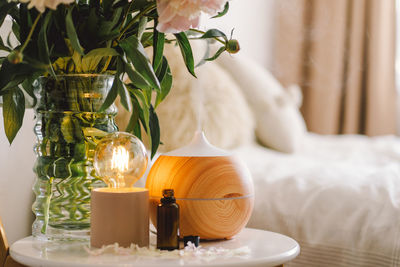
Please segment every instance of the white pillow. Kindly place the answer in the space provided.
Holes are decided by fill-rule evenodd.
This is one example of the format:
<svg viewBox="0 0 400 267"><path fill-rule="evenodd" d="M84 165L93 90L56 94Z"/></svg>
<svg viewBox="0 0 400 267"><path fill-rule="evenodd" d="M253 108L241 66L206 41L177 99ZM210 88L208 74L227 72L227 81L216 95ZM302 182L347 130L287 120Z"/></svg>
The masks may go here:
<svg viewBox="0 0 400 267"><path fill-rule="evenodd" d="M304 120L299 110L302 99L302 95L300 89L296 86L292 86L285 90L282 86L265 68L248 58L239 55L234 55L222 54L217 63L229 72L241 89L253 111L256 122L256 136L262 144L282 152L291 153L295 151L301 144L303 137L306 132L306 128Z"/></svg>
<svg viewBox="0 0 400 267"><path fill-rule="evenodd" d="M167 59L168 59L173 77L173 87L165 100L161 103L157 109L161 130L161 140L163 144L160 148L161 151L169 151L183 146L189 143L200 124L211 144L225 149L234 148L253 141L255 125L251 111L240 89L235 83L228 73L215 63L207 63L196 69L197 80L191 76L186 69L182 57L178 48L170 45L165 48ZM200 49L193 45L194 53L202 55Z"/></svg>
<svg viewBox="0 0 400 267"><path fill-rule="evenodd" d="M241 90L236 84L234 80L224 69L214 62L205 64L195 69L197 79L189 74L183 61L179 47L171 45L166 45L165 54L168 60L173 77L173 86L169 94L163 102L157 107L156 112L158 116L161 130L161 139L160 152L167 152L189 144L199 126L203 129L207 138L213 145L225 149L229 149L253 142L255 138L254 134L255 124L252 113ZM192 43L193 52L197 63L204 54L204 48L200 42ZM120 107L116 123L123 129L129 119L129 115ZM150 58L152 52L148 51Z"/></svg>

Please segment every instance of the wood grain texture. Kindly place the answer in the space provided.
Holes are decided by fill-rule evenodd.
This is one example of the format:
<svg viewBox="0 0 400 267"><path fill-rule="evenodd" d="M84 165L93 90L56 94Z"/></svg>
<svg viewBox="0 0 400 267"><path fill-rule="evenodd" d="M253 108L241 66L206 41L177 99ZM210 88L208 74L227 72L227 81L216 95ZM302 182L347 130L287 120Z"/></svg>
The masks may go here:
<svg viewBox="0 0 400 267"><path fill-rule="evenodd" d="M250 217L254 203L254 189L250 175L245 165L235 157L228 156L212 157L192 157L160 156L152 167L148 176L146 186L149 190L151 202L150 209L150 216L152 223L156 226L156 207L160 200L163 189L170 188L174 189L176 198L180 208L180 236L197 235L204 239L215 239L230 238L244 228Z"/></svg>
<svg viewBox="0 0 400 267"><path fill-rule="evenodd" d="M25 265L23 265L15 261L9 256L7 256L4 267L25 267Z"/></svg>
<svg viewBox="0 0 400 267"><path fill-rule="evenodd" d="M1 221L1 218L0 220L0 266L4 266L6 259L8 255L8 248L9 250L8 242L6 238L5 231Z"/></svg>
<svg viewBox="0 0 400 267"><path fill-rule="evenodd" d="M24 267L24 265L22 265L13 260L9 255L9 247L7 239L5 233L5 231L0 218L0 266L7 267Z"/></svg>

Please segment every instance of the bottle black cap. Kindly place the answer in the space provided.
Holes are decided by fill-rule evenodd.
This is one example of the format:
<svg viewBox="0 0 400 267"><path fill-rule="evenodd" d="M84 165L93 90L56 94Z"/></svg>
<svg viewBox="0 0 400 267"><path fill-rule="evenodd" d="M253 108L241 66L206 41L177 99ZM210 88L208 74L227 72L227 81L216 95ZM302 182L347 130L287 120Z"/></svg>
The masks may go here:
<svg viewBox="0 0 400 267"><path fill-rule="evenodd" d="M198 236L184 236L184 244L185 248L188 244L188 242L194 243L193 244L197 247L198 247L200 242L200 237Z"/></svg>
<svg viewBox="0 0 400 267"><path fill-rule="evenodd" d="M174 190L172 189L163 189L162 191L163 197L174 197Z"/></svg>
<svg viewBox="0 0 400 267"><path fill-rule="evenodd" d="M161 199L161 203L166 204L176 203L176 200L174 196L174 190L172 189L163 189L162 191L163 197Z"/></svg>

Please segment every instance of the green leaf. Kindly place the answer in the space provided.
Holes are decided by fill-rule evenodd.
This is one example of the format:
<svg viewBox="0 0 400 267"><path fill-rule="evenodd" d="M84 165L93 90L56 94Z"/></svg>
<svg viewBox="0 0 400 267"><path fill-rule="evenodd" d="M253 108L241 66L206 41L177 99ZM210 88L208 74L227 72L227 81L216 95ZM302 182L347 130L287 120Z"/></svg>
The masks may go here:
<svg viewBox="0 0 400 267"><path fill-rule="evenodd" d="M133 109L131 113L130 119L126 128L125 131L130 133L134 133L136 124L139 124L139 115L140 111L139 108L139 104L136 98L134 96L132 99L132 103Z"/></svg>
<svg viewBox="0 0 400 267"><path fill-rule="evenodd" d="M138 29L138 35L137 33L138 40L141 40L143 34L146 28L148 22L148 18L146 16L142 16L140 19Z"/></svg>
<svg viewBox="0 0 400 267"><path fill-rule="evenodd" d="M20 28L18 24L14 21L12 23L12 30L17 40L21 43L22 43L20 37Z"/></svg>
<svg viewBox="0 0 400 267"><path fill-rule="evenodd" d="M149 46L153 45L153 33L149 32L144 32L141 39L142 44L146 47Z"/></svg>
<svg viewBox="0 0 400 267"><path fill-rule="evenodd" d="M9 89L5 89L1 91L0 92L0 96L2 96L7 94L11 91Z"/></svg>
<svg viewBox="0 0 400 267"><path fill-rule="evenodd" d="M133 134L139 138L140 139L142 139L141 126L140 122L143 118L143 113L140 107L139 101L136 98L132 93L132 103L133 109L129 122L125 131Z"/></svg>
<svg viewBox="0 0 400 267"><path fill-rule="evenodd" d="M30 13L27 7L27 5L19 5L20 24L20 36L21 40L25 40L26 39L28 35L32 25L32 21Z"/></svg>
<svg viewBox="0 0 400 267"><path fill-rule="evenodd" d="M84 135L81 127L77 119L72 116L66 116L62 118L61 128L61 132L64 139L67 143L79 143L83 141L84 137Z"/></svg>
<svg viewBox="0 0 400 267"><path fill-rule="evenodd" d="M130 80L137 88L146 89L151 89L151 87L148 83L142 76L142 75L132 68L130 64L129 63L125 63L125 71L127 74Z"/></svg>
<svg viewBox="0 0 400 267"><path fill-rule="evenodd" d="M147 105L149 108L152 102L152 95L153 91L148 89L142 89L143 92L147 103Z"/></svg>
<svg viewBox="0 0 400 267"><path fill-rule="evenodd" d="M29 56L25 54L23 58L24 63L29 64L32 68L42 72L43 74L43 71L48 71L50 67L52 67L50 63L48 62L47 64L40 60L38 60Z"/></svg>
<svg viewBox="0 0 400 267"><path fill-rule="evenodd" d="M33 106L35 106L36 101L36 97L34 94L34 90L33 85L34 81L40 76L38 74L34 74L30 76L22 82L22 86L24 90L29 96L33 98L34 102Z"/></svg>
<svg viewBox="0 0 400 267"><path fill-rule="evenodd" d="M74 51L72 57L73 62L75 67L74 71L75 73L79 73L82 72L82 56L76 51Z"/></svg>
<svg viewBox="0 0 400 267"><path fill-rule="evenodd" d="M219 49L213 57L205 59L207 61L212 61L216 59L225 51L226 51L226 47L223 47L219 48Z"/></svg>
<svg viewBox="0 0 400 267"><path fill-rule="evenodd" d="M162 60L164 48L165 38L165 34L163 33L158 32L155 26L154 30L153 43L153 68L156 69L157 69Z"/></svg>
<svg viewBox="0 0 400 267"><path fill-rule="evenodd" d="M137 71L141 73L141 74L152 87L160 90L160 84L150 63L150 61L142 45L136 37L137 36L130 36L130 37L121 41L119 45L123 50Z"/></svg>
<svg viewBox="0 0 400 267"><path fill-rule="evenodd" d="M105 10L107 11L110 10L112 5L114 2L114 0L102 0L104 1L100 1L102 5L104 11Z"/></svg>
<svg viewBox="0 0 400 267"><path fill-rule="evenodd" d="M108 108L114 103L117 96L119 92L118 87L118 82L119 78L117 76L114 80L112 87L109 92L101 107L100 108L100 112L102 112L106 110Z"/></svg>
<svg viewBox="0 0 400 267"><path fill-rule="evenodd" d="M106 1L91 0L87 1L89 0L85 0L86 3L89 2L89 7L93 9L94 8L98 8L96 9L100 8L100 4L102 4Z"/></svg>
<svg viewBox="0 0 400 267"><path fill-rule="evenodd" d="M124 84L120 79L121 74L124 72L124 63L120 58L117 63L117 72L115 78L117 80L117 84L118 90L120 97L122 106L128 111L130 112L132 109L131 101L130 98L129 93Z"/></svg>
<svg viewBox="0 0 400 267"><path fill-rule="evenodd" d="M134 89L128 86L130 93L132 93L139 101L141 108L145 114L147 118L149 117L147 113L146 115L146 110L148 114L148 111L150 107L150 106L147 101L147 99L143 91L139 89ZM148 119L146 119L146 127L148 124Z"/></svg>
<svg viewBox="0 0 400 267"><path fill-rule="evenodd" d="M0 1L0 27L3 24L4 20L9 13L11 9L17 5L17 3L12 3L14 2L8 3L8 1Z"/></svg>
<svg viewBox="0 0 400 267"><path fill-rule="evenodd" d="M133 4L131 10L142 10L146 8L150 3L151 5L151 1L147 0L136 0L131 2L133 2Z"/></svg>
<svg viewBox="0 0 400 267"><path fill-rule="evenodd" d="M150 115L149 111L150 107L147 102L146 99L146 98L141 90L134 89L130 88L130 92L133 94L134 98L138 99L138 103L140 103L140 107L141 107L139 114L139 118L141 121L144 128L147 133L148 136L150 136L150 130L149 125Z"/></svg>
<svg viewBox="0 0 400 267"><path fill-rule="evenodd" d="M155 112L153 107L151 105L149 110L150 114L149 121L150 134L151 140L151 158L153 158L156 153L160 143L160 130L159 121L156 113Z"/></svg>
<svg viewBox="0 0 400 267"><path fill-rule="evenodd" d="M25 76L17 76L9 82L6 86L1 89L4 90L8 90L12 88L16 87L23 82L26 78Z"/></svg>
<svg viewBox="0 0 400 267"><path fill-rule="evenodd" d="M109 40L118 36L120 32L119 30L118 23L120 21L123 10L122 6L121 8L111 9L115 11L112 12L111 20L100 20L100 23L98 27L98 31L97 33L101 40Z"/></svg>
<svg viewBox="0 0 400 267"><path fill-rule="evenodd" d="M217 29L211 29L209 30L203 34L200 38L205 39L219 37L223 37L225 40L226 41L228 40L227 36L221 31Z"/></svg>
<svg viewBox="0 0 400 267"><path fill-rule="evenodd" d="M47 30L50 20L52 17L52 12L48 12L44 19L44 21L38 37L39 41L39 57L41 61L47 63L49 72L51 73L53 77L56 76L53 68L51 64L49 46L48 48Z"/></svg>
<svg viewBox="0 0 400 267"><path fill-rule="evenodd" d="M176 38L180 48L185 64L189 72L195 77L196 77L194 70L194 60L192 51L191 46L187 37L185 33L184 32L180 32L182 33L174 34Z"/></svg>
<svg viewBox="0 0 400 267"><path fill-rule="evenodd" d="M224 16L229 10L229 2L226 2L226 3L223 10L221 12L217 12L219 13L211 18L216 18Z"/></svg>
<svg viewBox="0 0 400 267"><path fill-rule="evenodd" d="M133 0L132 10L140 10L138 9L143 10L148 4L149 6L149 1L147 0L135 0L134 2Z"/></svg>
<svg viewBox="0 0 400 267"><path fill-rule="evenodd" d="M7 60L5 60L2 64L0 70L0 91L7 87L8 88L10 87L10 83L13 83L18 78L31 75L34 71L34 70L31 65L23 63L17 64L12 64Z"/></svg>
<svg viewBox="0 0 400 267"><path fill-rule="evenodd" d="M11 44L12 31L10 31L7 37L7 38L6 42L9 47L13 47L12 42Z"/></svg>
<svg viewBox="0 0 400 267"><path fill-rule="evenodd" d="M12 49L4 45L4 44L1 39L0 37L0 43L1 41L0 46L0 50L7 51L7 52L11 52L12 50Z"/></svg>
<svg viewBox="0 0 400 267"><path fill-rule="evenodd" d="M162 59L162 63L157 69L156 74L159 81L162 81L164 79L164 75L165 76L167 71L168 65L167 59L163 56Z"/></svg>
<svg viewBox="0 0 400 267"><path fill-rule="evenodd" d="M132 94L132 98L130 98L134 101L133 105L136 105L138 108L138 115L144 129L149 137L150 145L151 143L150 118L150 113L151 105L148 104L146 97L143 92L143 91L134 88L129 85L127 85L131 94ZM135 135L139 137L141 135L140 131L140 127L139 123L134 124L133 120L135 119L133 117L132 122L133 130L135 134Z"/></svg>
<svg viewBox="0 0 400 267"><path fill-rule="evenodd" d="M16 23L21 24L20 14L19 10L20 12L18 5L17 7L17 3L14 3L15 6L10 9L9 8L8 14Z"/></svg>
<svg viewBox="0 0 400 267"><path fill-rule="evenodd" d="M119 56L119 53L113 48L98 48L92 50L87 54L83 57L83 59L87 59L95 57L99 57L114 56Z"/></svg>
<svg viewBox="0 0 400 267"><path fill-rule="evenodd" d="M79 41L76 31L73 21L72 16L72 8L69 8L67 13L65 23L66 21L66 27L67 35L74 50L78 52L79 54L84 55L84 53Z"/></svg>
<svg viewBox="0 0 400 267"><path fill-rule="evenodd" d="M142 140L141 134L142 136L141 126L138 120L134 127L133 132L133 134L137 137Z"/></svg>
<svg viewBox="0 0 400 267"><path fill-rule="evenodd" d="M115 49L111 48L98 48L92 50L82 58L82 70L85 72L96 71L97 67L100 62L104 57L108 57L119 56L119 54Z"/></svg>
<svg viewBox="0 0 400 267"><path fill-rule="evenodd" d="M24 95L21 90L17 87L13 88L15 89L9 91L7 94L3 95L3 111L4 127L6 135L10 144L12 143L15 137L22 125L25 109L25 102Z"/></svg>
<svg viewBox="0 0 400 267"><path fill-rule="evenodd" d="M96 7L91 7L86 22L84 26L84 31L87 33L87 37L91 39L95 39L98 38L99 34L99 25L101 17L98 16L97 13L98 8ZM93 1L95 5L99 5L98 0L94 1Z"/></svg>
<svg viewBox="0 0 400 267"><path fill-rule="evenodd" d="M120 81L119 83L118 81L118 89L121 100L121 103L126 110L130 112L132 111L132 106L130 100L129 92L128 92L124 83Z"/></svg>
<svg viewBox="0 0 400 267"><path fill-rule="evenodd" d="M167 61L165 57L163 59L163 64L165 61L167 65L167 69L165 74L162 80L161 85L161 92L157 94L157 96L155 106L156 107L163 101L170 91L172 84L173 79L170 68Z"/></svg>
<svg viewBox="0 0 400 267"><path fill-rule="evenodd" d="M146 98L143 93L143 91L134 87L130 84L128 84L127 87L130 93L137 99L138 99L139 103L143 110L144 109L149 109L150 106L147 103Z"/></svg>

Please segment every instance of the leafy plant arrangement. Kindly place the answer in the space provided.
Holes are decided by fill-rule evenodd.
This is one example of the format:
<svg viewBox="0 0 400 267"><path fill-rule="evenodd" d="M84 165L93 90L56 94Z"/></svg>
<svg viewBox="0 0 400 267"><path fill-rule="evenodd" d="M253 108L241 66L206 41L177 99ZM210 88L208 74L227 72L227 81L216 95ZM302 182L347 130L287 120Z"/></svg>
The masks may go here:
<svg viewBox="0 0 400 267"><path fill-rule="evenodd" d="M200 14L206 13L215 18L225 15L229 8L229 2L222 0L199 1L191 0L18 0L1 0L0 5L0 26L8 15L12 20L12 31L6 41L0 39L0 49L7 53L6 57L1 58L0 79L0 94L3 98L3 112L5 132L10 144L22 125L25 108L24 92L35 100L32 83L40 76L53 76L65 74L111 74L115 77L111 90L100 110L106 110L120 95L121 103L132 114L127 130L140 137L142 127L150 137L152 156L156 151L160 142L160 131L155 110L157 106L168 94L172 85L172 77L168 62L163 53L164 43L176 43L180 47L187 70L195 77L195 66L189 39L201 39L216 40L223 45L215 55L203 59L210 61L216 59L224 50L234 54L240 49L235 39L228 39L224 33L216 29L212 29L205 32L193 29L198 27ZM151 61L145 51L146 47L153 47L153 56ZM11 34L15 35L19 45L12 46ZM129 77L129 82L125 82L125 77ZM151 98L155 91L156 99Z"/></svg>

